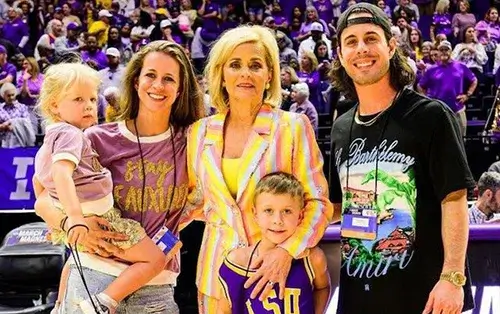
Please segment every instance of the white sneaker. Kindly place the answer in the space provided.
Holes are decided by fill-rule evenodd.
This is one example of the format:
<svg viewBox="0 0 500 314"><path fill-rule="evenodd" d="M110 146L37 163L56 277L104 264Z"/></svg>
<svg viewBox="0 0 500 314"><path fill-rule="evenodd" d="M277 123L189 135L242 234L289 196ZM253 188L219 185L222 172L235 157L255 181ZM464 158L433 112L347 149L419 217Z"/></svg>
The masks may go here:
<svg viewBox="0 0 500 314"><path fill-rule="evenodd" d="M56 304L52 310L51 309L50 314L59 314L59 310L60 306L59 304Z"/></svg>

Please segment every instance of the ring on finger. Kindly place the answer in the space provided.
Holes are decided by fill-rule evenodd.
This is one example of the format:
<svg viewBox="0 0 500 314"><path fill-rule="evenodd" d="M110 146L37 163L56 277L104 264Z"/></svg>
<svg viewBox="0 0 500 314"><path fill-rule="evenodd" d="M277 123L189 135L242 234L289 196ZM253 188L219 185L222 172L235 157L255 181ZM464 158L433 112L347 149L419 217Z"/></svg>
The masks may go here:
<svg viewBox="0 0 500 314"><path fill-rule="evenodd" d="M270 280L269 280L267 284L271 286L274 286L275 282Z"/></svg>

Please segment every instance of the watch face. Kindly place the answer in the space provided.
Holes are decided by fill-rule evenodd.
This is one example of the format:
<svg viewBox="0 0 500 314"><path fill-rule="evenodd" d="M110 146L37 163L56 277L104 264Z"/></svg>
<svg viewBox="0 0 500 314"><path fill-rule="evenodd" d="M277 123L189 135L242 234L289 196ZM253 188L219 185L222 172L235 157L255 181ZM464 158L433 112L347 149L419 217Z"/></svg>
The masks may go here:
<svg viewBox="0 0 500 314"><path fill-rule="evenodd" d="M458 285L462 286L464 285L466 281L466 277L460 273L457 272L453 274L452 278L453 282L457 284Z"/></svg>

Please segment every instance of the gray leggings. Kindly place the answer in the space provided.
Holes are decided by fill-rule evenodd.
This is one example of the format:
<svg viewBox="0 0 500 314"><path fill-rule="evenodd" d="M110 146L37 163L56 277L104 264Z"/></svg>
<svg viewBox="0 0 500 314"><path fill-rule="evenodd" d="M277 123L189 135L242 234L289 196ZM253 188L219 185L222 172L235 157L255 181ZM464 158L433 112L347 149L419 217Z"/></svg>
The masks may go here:
<svg viewBox="0 0 500 314"><path fill-rule="evenodd" d="M179 310L177 305L174 300L174 290L172 285L153 285L143 287L122 301L117 310L117 314L139 314L146 313L169 314L178 314ZM82 314L78 304L82 301L90 297L84 287L82 279L78 271L74 265L71 265L66 294L59 313L66 314ZM87 268L83 267L82 271L89 290L90 294L94 295L103 291L116 277Z"/></svg>

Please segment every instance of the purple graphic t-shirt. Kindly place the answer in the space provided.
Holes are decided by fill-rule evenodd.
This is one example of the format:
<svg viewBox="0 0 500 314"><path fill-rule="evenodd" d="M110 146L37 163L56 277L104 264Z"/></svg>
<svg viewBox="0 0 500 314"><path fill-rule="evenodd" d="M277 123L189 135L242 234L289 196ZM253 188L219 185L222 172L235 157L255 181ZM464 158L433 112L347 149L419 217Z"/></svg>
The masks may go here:
<svg viewBox="0 0 500 314"><path fill-rule="evenodd" d="M115 206L121 210L123 217L132 219L140 222L150 238L164 225L166 217L168 218L167 227L177 235L179 218L186 201L188 190L188 181L186 163L186 138L184 133L179 131L173 140L169 131L159 135L148 137L140 137L138 142L136 136L128 130L124 122L101 124L87 129L85 133L91 141L94 148L98 154L101 164L111 171L114 186L113 191ZM145 182L144 192L144 198L142 198L143 182ZM145 181L143 176L142 165L145 169ZM143 161L142 163L139 143L142 150ZM144 204L141 208L142 199Z"/></svg>
<svg viewBox="0 0 500 314"><path fill-rule="evenodd" d="M312 5L315 7L318 13L319 18L327 23L328 23L332 22L333 18L333 5L331 1L329 0L315 0L317 1L313 1Z"/></svg>
<svg viewBox="0 0 500 314"><path fill-rule="evenodd" d="M448 37L452 32L451 17L452 16L448 13L441 14L435 13L432 20L432 24L435 28L435 32L434 30L435 35L444 34Z"/></svg>

